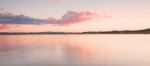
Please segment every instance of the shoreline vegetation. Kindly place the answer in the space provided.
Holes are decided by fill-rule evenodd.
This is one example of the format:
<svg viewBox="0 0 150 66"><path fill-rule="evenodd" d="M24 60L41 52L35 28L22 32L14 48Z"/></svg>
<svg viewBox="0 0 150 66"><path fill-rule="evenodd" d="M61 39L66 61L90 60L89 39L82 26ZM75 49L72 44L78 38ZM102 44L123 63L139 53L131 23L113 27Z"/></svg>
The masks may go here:
<svg viewBox="0 0 150 66"><path fill-rule="evenodd" d="M0 35L39 35L44 34L42 35L47 34L150 34L150 28L146 29L140 30L126 30L120 31L116 30L112 31L95 31L81 32L0 32Z"/></svg>

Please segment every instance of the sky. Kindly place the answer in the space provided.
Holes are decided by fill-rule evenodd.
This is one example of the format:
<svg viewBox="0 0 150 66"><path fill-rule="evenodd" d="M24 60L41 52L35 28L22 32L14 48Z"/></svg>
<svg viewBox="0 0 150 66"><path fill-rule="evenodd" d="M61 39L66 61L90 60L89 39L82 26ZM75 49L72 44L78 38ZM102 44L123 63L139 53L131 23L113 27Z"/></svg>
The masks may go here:
<svg viewBox="0 0 150 66"><path fill-rule="evenodd" d="M150 28L150 1L148 0L0 0L0 31L3 32L30 32L49 31L55 31L74 32L93 31L101 31L120 30L136 30L141 29Z"/></svg>

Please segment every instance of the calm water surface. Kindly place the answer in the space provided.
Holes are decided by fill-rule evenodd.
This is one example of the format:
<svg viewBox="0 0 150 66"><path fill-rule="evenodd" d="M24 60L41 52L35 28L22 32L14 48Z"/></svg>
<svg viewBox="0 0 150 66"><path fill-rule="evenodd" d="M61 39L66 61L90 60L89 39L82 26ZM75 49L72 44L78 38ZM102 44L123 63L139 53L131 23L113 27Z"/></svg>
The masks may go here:
<svg viewBox="0 0 150 66"><path fill-rule="evenodd" d="M102 34L98 35L15 35L5 35L1 35L0 38L0 65L3 66L150 66L150 35L105 35Z"/></svg>

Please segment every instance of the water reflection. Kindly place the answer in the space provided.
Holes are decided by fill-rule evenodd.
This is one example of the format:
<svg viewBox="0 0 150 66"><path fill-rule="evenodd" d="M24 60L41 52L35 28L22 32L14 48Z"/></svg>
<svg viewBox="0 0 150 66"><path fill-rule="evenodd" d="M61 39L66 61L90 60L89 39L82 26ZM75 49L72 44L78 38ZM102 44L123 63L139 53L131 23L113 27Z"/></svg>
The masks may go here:
<svg viewBox="0 0 150 66"><path fill-rule="evenodd" d="M70 43L73 41L66 36L61 37L59 36L40 36L32 36L34 37L26 36L2 36L0 43L1 44L0 47L1 52L0 53L0 64L2 64L4 66L8 66L13 65L15 66L24 65L24 66L28 65L30 66L35 65L39 66L43 65L50 66L48 65L57 66L79 66L83 65L90 66L91 63L91 66L93 62L90 62L91 59L92 61L92 53L95 53L91 51L90 47L79 45L81 44ZM94 56L96 56L95 54Z"/></svg>
<svg viewBox="0 0 150 66"><path fill-rule="evenodd" d="M125 65L132 66L139 66L146 65L148 66L150 61L150 56L149 58L150 52L149 48L150 46L150 37L148 34L147 36L143 35L137 35L133 36L127 35L116 35L118 36L110 35L62 35L29 35L23 36L19 35L21 36L1 36L0 39L0 64L3 66L127 66Z"/></svg>

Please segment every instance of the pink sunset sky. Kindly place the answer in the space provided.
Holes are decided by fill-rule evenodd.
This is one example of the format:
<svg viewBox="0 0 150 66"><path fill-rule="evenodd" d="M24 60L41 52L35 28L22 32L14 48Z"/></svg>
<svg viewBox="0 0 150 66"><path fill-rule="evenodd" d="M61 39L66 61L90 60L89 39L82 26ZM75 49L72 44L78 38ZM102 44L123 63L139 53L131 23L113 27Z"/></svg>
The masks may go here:
<svg viewBox="0 0 150 66"><path fill-rule="evenodd" d="M148 0L0 0L0 31L3 32L22 32L49 31L56 31L73 32L92 31L100 31L119 30L136 30L141 29L150 28L150 1Z"/></svg>

